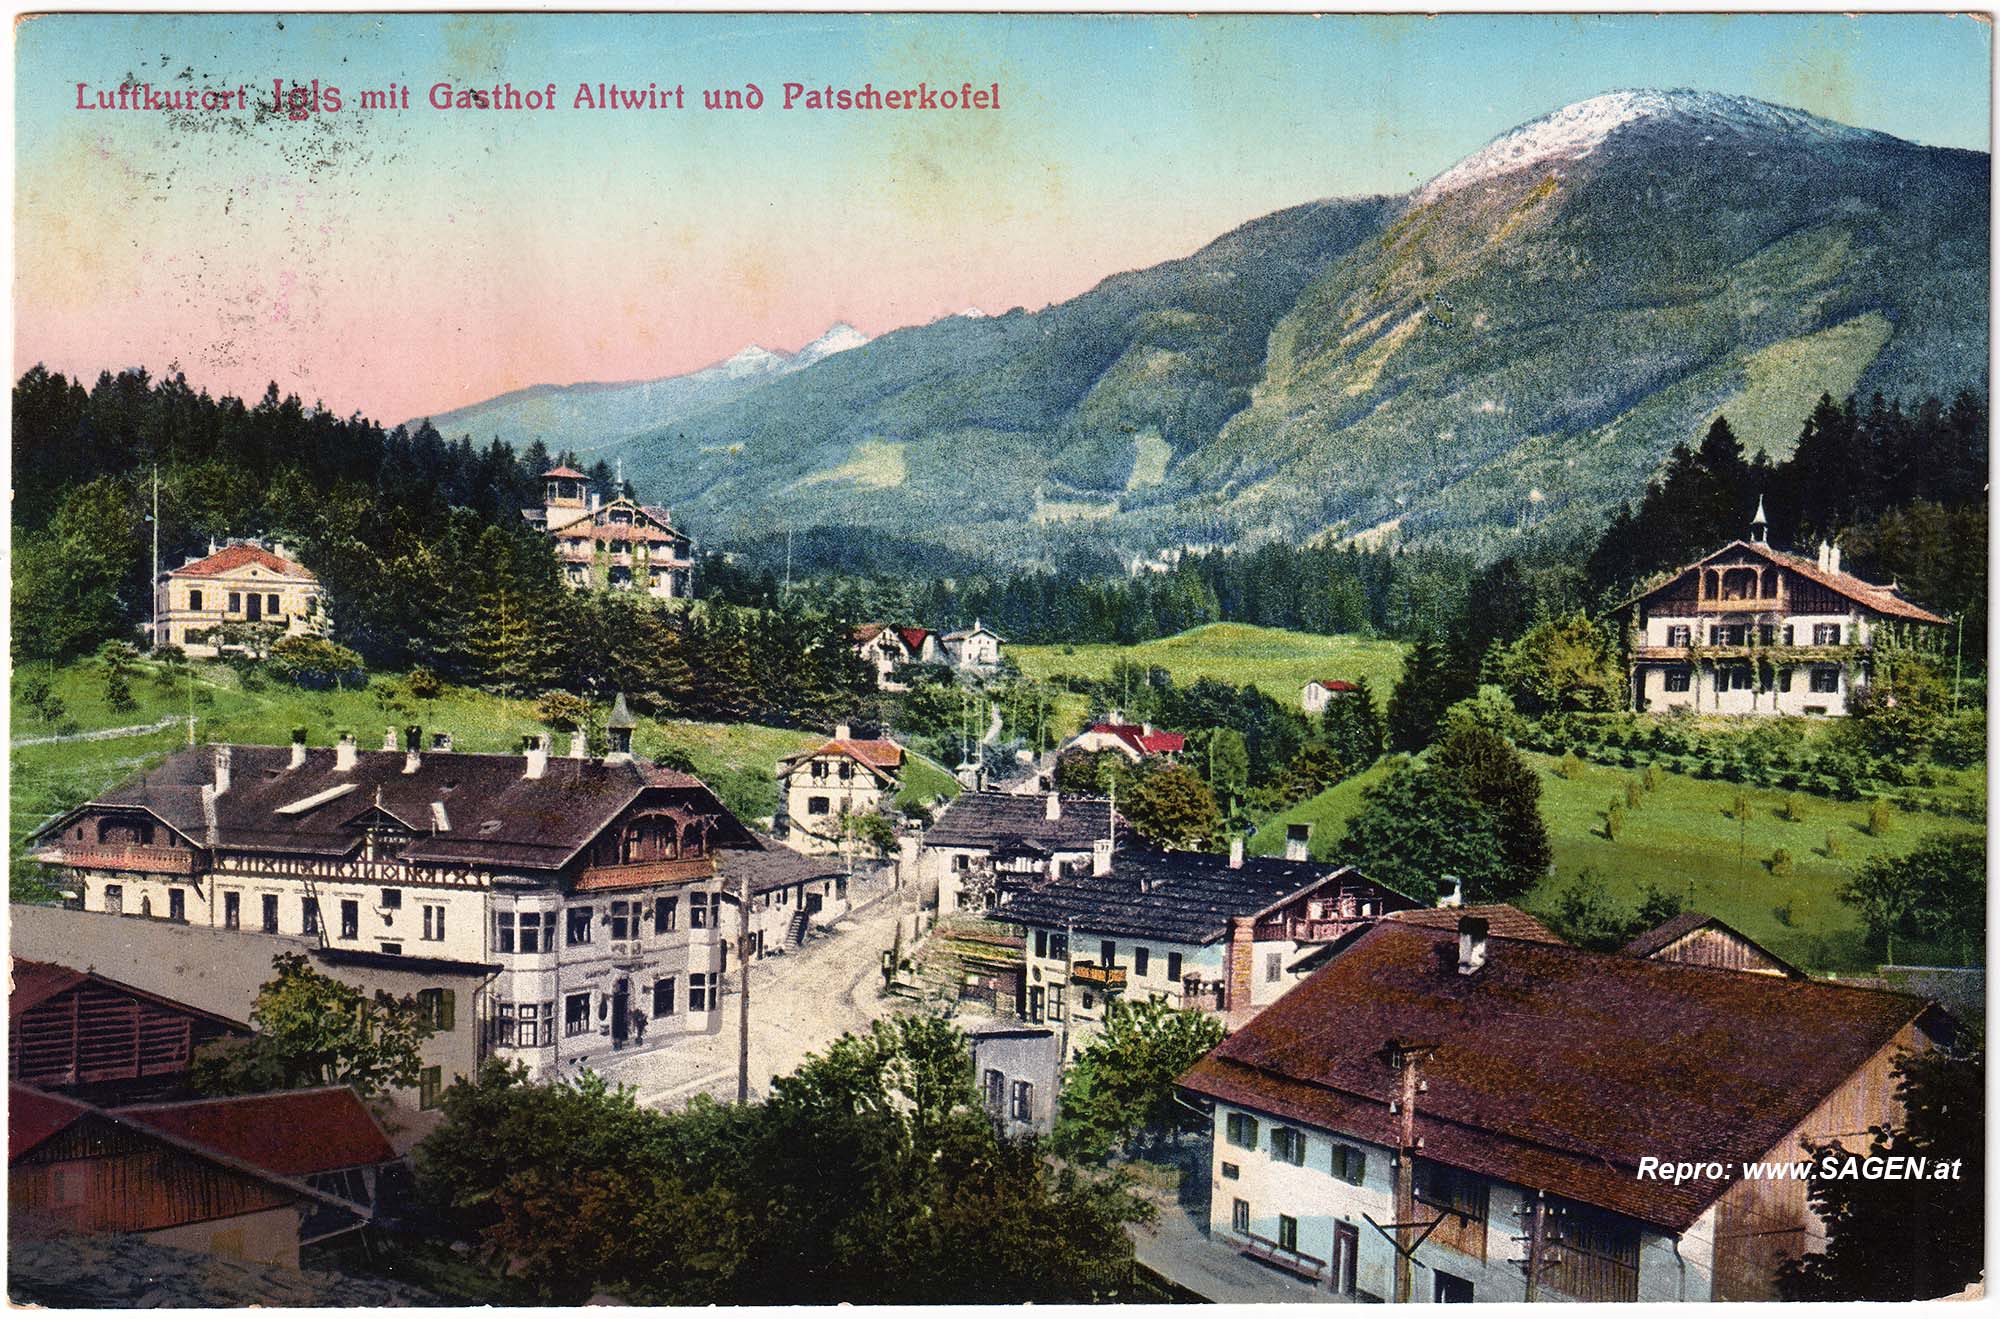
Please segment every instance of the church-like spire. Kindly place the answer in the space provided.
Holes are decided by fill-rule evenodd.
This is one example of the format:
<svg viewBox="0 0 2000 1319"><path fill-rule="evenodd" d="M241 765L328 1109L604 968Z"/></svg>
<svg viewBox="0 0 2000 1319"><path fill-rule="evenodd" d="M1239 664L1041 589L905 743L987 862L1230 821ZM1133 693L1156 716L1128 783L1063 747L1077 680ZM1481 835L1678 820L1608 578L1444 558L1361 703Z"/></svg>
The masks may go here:
<svg viewBox="0 0 2000 1319"><path fill-rule="evenodd" d="M1752 541L1759 543L1768 543L1768 522L1765 511L1763 497L1760 492L1757 508L1752 523Z"/></svg>

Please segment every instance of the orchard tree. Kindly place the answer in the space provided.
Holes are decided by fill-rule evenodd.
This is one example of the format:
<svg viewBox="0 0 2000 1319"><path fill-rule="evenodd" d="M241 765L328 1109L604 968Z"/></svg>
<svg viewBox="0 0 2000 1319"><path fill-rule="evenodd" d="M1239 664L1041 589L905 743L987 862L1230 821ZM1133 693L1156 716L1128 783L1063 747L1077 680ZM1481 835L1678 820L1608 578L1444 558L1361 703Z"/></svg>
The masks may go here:
<svg viewBox="0 0 2000 1319"><path fill-rule="evenodd" d="M1985 902L1986 847L1983 833L1931 833L1906 855L1871 857L1839 893L1842 902L1857 908L1871 934L1885 941L1885 956L1894 961L1894 936L1903 933L1953 950L1964 960L1982 942L1986 911Z"/></svg>
<svg viewBox="0 0 2000 1319"><path fill-rule="evenodd" d="M1499 681L1520 710L1533 716L1568 711L1609 711L1624 704L1625 685L1611 631L1580 610L1536 626L1502 652L1498 664Z"/></svg>
<svg viewBox="0 0 2000 1319"><path fill-rule="evenodd" d="M1120 797L1119 812L1139 835L1156 846L1170 850L1198 850L1212 844L1222 830L1223 821L1213 793L1191 769L1181 765L1167 763L1143 774L1128 795Z"/></svg>
<svg viewBox="0 0 2000 1319"><path fill-rule="evenodd" d="M419 1083L422 1044L454 1010L444 998L429 1011L411 996L399 1000L379 991L372 999L361 990L318 972L302 954L284 953L272 959L276 977L262 987L249 1018L257 1033L248 1040L210 1045L197 1055L192 1081L205 1094L231 1094L313 1086L350 1085L365 1097Z"/></svg>
<svg viewBox="0 0 2000 1319"><path fill-rule="evenodd" d="M1178 1100L1175 1087L1179 1077L1223 1040L1224 1030L1219 1018L1197 1009L1173 1008L1158 998L1139 1001L1112 1000L1100 1031L1079 1054L1064 1078L1052 1146L1064 1158L1100 1163L1141 1135L1173 1138L1203 1128L1205 1119Z"/></svg>

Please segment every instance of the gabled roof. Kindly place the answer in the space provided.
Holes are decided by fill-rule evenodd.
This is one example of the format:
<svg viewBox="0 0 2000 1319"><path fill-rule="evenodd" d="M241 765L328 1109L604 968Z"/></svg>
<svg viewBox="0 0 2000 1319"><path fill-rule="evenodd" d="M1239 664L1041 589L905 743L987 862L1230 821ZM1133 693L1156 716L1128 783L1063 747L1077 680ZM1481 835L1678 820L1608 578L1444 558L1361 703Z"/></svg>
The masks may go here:
<svg viewBox="0 0 2000 1319"><path fill-rule="evenodd" d="M88 1105L59 1095L13 1082L10 1086L8 1109L9 1162L13 1162L61 1132L91 1111Z"/></svg>
<svg viewBox="0 0 2000 1319"><path fill-rule="evenodd" d="M133 986L89 970L78 970L57 964L14 957L12 961L12 983L9 998L9 1018L15 1019L74 988L92 984L115 993L143 1000L174 1012L202 1018L235 1032L248 1030L247 1023Z"/></svg>
<svg viewBox="0 0 2000 1319"><path fill-rule="evenodd" d="M1349 693L1358 691L1359 687L1354 683L1345 680L1335 679L1314 679L1304 685L1308 687L1316 685L1330 692L1339 693Z"/></svg>
<svg viewBox="0 0 2000 1319"><path fill-rule="evenodd" d="M1421 1040L1434 1050L1421 1072L1427 1088L1414 1117L1427 1157L1498 1180L1551 1192L1678 1232L1688 1228L1732 1182L1728 1177L1685 1182L1637 1178L1641 1156L1671 1150L1675 1158L1736 1166L1772 1153L1824 1099L1916 1022L1943 1032L1950 1024L1919 998L1805 980L1722 973L1682 964L1592 953L1558 944L1489 937L1486 964L1471 975L1458 974L1456 933L1391 919L1376 923L1341 954L1198 1062L1181 1080L1194 1093L1374 1143L1396 1145L1398 1072L1384 1058L1390 1040Z"/></svg>
<svg viewBox="0 0 2000 1319"><path fill-rule="evenodd" d="M1776 550L1767 543L1737 540L1672 573L1657 585L1640 592L1632 599L1644 599L1662 591L1687 574L1703 567L1721 555L1743 551L1798 574L1878 614L1913 621L1940 625L1949 621L1906 599L1891 586L1870 583L1852 574L1822 568L1814 561L1792 553Z"/></svg>
<svg viewBox="0 0 2000 1319"><path fill-rule="evenodd" d="M1088 728L1087 733L1113 737L1125 743L1142 756L1178 753L1186 747L1184 735L1146 727L1142 725L1102 722Z"/></svg>
<svg viewBox="0 0 2000 1319"><path fill-rule="evenodd" d="M959 629L945 634L944 641L960 641L981 633L992 636L998 641L1004 643L1005 639L992 629L981 622L976 620L974 625L970 628Z"/></svg>
<svg viewBox="0 0 2000 1319"><path fill-rule="evenodd" d="M356 751L354 769L338 771L334 748L308 748L302 766L290 768L290 747L233 746L230 789L212 799L203 789L213 784L215 747L183 748L162 763L44 826L35 837L45 838L84 811L107 807L144 808L199 846L345 857L362 843L363 819L377 807L414 830L400 854L415 862L501 865L543 871L560 869L647 789L665 789L690 799L701 813L716 817L718 844L749 839L748 833L699 779L638 760L619 762L550 757L541 778L524 778L525 757L426 750L414 773L406 773L403 752ZM352 782L357 789L302 812L281 815L280 809ZM431 832L434 802L446 803L451 829ZM371 803L358 814L349 803Z"/></svg>
<svg viewBox="0 0 2000 1319"><path fill-rule="evenodd" d="M874 640L883 633L890 630L889 625L876 623L858 625L853 632L853 639L856 644L865 644Z"/></svg>
<svg viewBox="0 0 2000 1319"><path fill-rule="evenodd" d="M541 474L543 478L561 478L586 480L590 479L587 474L566 465L559 465Z"/></svg>
<svg viewBox="0 0 2000 1319"><path fill-rule="evenodd" d="M896 629L904 643L913 655L920 654L925 644L933 634L926 628L910 626Z"/></svg>
<svg viewBox="0 0 2000 1319"><path fill-rule="evenodd" d="M946 804L924 836L928 846L995 849L1025 844L1049 851L1089 853L1095 840L1112 838L1110 803L1106 799L1061 796L1059 819L1049 820L1046 794L1017 794L988 791L967 791Z"/></svg>
<svg viewBox="0 0 2000 1319"><path fill-rule="evenodd" d="M821 756L842 757L856 760L884 783L893 780L904 759L904 747L890 739L858 739L850 737L832 739L817 748L786 757L779 762L780 770Z"/></svg>
<svg viewBox="0 0 2000 1319"><path fill-rule="evenodd" d="M256 545L240 544L230 546L199 560L163 574L168 577L214 577L249 566L259 566L278 575L317 581L315 575L297 563Z"/></svg>
<svg viewBox="0 0 2000 1319"><path fill-rule="evenodd" d="M1028 884L1015 891L1000 908L1000 917L1019 924L1054 928L1073 927L1077 932L1146 938L1196 945L1218 942L1228 935L1232 918L1261 916L1324 884L1357 890L1372 903L1413 907L1412 901L1368 880L1349 867L1320 862L1249 856L1236 868L1225 855L1136 850L1118 852L1109 875L1065 875Z"/></svg>
<svg viewBox="0 0 2000 1319"><path fill-rule="evenodd" d="M113 1110L117 1115L276 1174L295 1177L392 1162L397 1156L378 1122L350 1087L337 1086L173 1103L126 1106Z"/></svg>
<svg viewBox="0 0 2000 1319"><path fill-rule="evenodd" d="M1713 929L1750 948L1788 975L1803 976L1803 972L1719 918L1697 911L1685 911L1636 937L1621 950L1622 955L1641 958L1652 958L1693 933L1705 929Z"/></svg>
<svg viewBox="0 0 2000 1319"><path fill-rule="evenodd" d="M844 874L846 870L838 856L833 854L807 855L773 841L766 841L762 850L733 848L719 850L715 857L725 896L735 895L743 878L748 877L752 894L759 895L782 888Z"/></svg>

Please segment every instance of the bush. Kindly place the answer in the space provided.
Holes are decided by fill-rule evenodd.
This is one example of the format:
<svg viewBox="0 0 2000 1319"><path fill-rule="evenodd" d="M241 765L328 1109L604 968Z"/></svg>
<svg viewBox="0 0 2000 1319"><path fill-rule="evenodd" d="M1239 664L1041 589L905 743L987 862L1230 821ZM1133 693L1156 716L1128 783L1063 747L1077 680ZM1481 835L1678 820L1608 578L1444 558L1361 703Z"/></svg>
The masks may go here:
<svg viewBox="0 0 2000 1319"><path fill-rule="evenodd" d="M406 680L406 685L410 695L418 699L429 700L442 696L444 689L444 683L431 669L419 665L410 671Z"/></svg>
<svg viewBox="0 0 2000 1319"><path fill-rule="evenodd" d="M1780 878L1789 877L1793 872L1794 864L1792 856L1788 850L1782 847L1775 850L1771 856L1769 863L1770 870L1773 875Z"/></svg>
<svg viewBox="0 0 2000 1319"><path fill-rule="evenodd" d="M1794 823L1804 822L1806 808L1802 799L1796 795L1787 795L1780 811L1783 818Z"/></svg>
<svg viewBox="0 0 2000 1319"><path fill-rule="evenodd" d="M1643 787L1649 792L1657 789L1661 782L1661 774L1656 764L1648 763L1644 769L1642 777Z"/></svg>
<svg viewBox="0 0 2000 1319"><path fill-rule="evenodd" d="M288 636L271 645L266 665L272 678L309 690L360 688L366 685L366 671L361 657L353 650L318 636ZM247 689L251 674L245 673Z"/></svg>
<svg viewBox="0 0 2000 1319"><path fill-rule="evenodd" d="M1615 842L1623 831L1625 814L1623 805L1615 799L1608 807L1606 815L1606 837Z"/></svg>
<svg viewBox="0 0 2000 1319"><path fill-rule="evenodd" d="M1839 830L1829 829L1826 834L1824 853L1830 860L1844 856L1846 851L1846 843Z"/></svg>
<svg viewBox="0 0 2000 1319"><path fill-rule="evenodd" d="M1869 835L1879 838L1887 835L1892 827L1893 817L1891 807L1887 802L1878 799L1871 805L1867 827Z"/></svg>
<svg viewBox="0 0 2000 1319"><path fill-rule="evenodd" d="M1573 781L1581 778L1585 771L1583 759L1575 748L1565 754L1557 769L1558 774L1565 779Z"/></svg>
<svg viewBox="0 0 2000 1319"><path fill-rule="evenodd" d="M1728 813L1731 817L1740 821L1746 821L1749 817L1752 810L1748 793L1739 791L1734 794Z"/></svg>

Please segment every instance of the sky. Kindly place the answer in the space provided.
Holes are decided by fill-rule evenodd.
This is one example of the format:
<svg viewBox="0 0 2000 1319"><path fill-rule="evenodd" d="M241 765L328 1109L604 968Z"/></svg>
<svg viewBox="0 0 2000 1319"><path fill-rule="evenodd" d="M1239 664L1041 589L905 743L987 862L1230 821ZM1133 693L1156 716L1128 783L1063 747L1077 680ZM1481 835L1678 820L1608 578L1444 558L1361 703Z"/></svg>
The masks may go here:
<svg viewBox="0 0 2000 1319"><path fill-rule="evenodd" d="M1931 145L1989 150L1991 28L1968 17L1917 15L1203 17L936 15L93 15L24 18L16 28L15 361L94 379L101 369L178 367L209 392L259 396L268 381L343 415L357 411L392 424L534 384L654 378L700 368L752 343L791 351L842 319L872 335L965 309L1036 308L1079 294L1110 274L1183 255L1247 219L1316 198L1409 191L1514 125L1610 89L1690 87L1756 96ZM779 109L785 82L815 87L999 87L999 109L850 112ZM79 110L128 80L162 89L250 90L248 110ZM553 110L432 110L431 87L490 88L557 88ZM572 108L580 83L684 88L685 109L611 111ZM257 112L276 79L339 88L343 105L295 120ZM758 85L768 100L761 110L703 109L701 92ZM410 87L409 110L360 109L361 91Z"/></svg>

